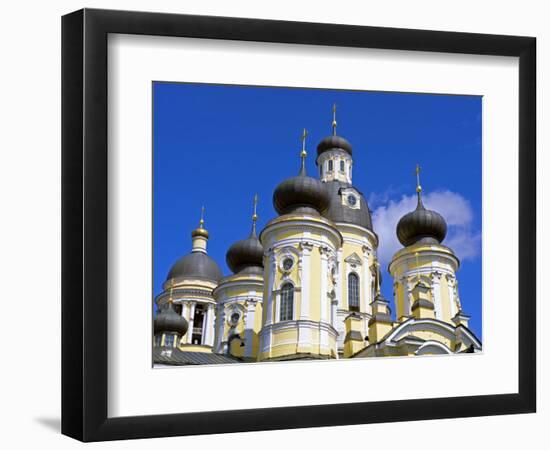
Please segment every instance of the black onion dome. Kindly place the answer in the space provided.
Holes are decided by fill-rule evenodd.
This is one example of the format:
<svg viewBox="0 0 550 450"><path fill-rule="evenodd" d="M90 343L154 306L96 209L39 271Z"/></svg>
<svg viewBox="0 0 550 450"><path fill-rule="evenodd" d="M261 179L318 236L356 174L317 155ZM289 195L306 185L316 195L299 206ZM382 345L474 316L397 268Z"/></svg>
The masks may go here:
<svg viewBox="0 0 550 450"><path fill-rule="evenodd" d="M324 184L320 180L307 176L305 169L304 161L303 159L301 171L298 176L287 179L280 183L275 190L273 196L273 204L276 211L281 215L293 212L304 212L308 213L323 212L328 206L330 201L329 194Z"/></svg>
<svg viewBox="0 0 550 450"><path fill-rule="evenodd" d="M335 222L340 222L358 225L373 231L371 215L367 202L361 193L359 196L359 209L353 209L343 204L341 196L341 189L352 187L351 184L339 181L330 181L325 183L330 199L328 208L323 212L323 216Z"/></svg>
<svg viewBox="0 0 550 450"><path fill-rule="evenodd" d="M352 147L349 141L342 137L337 135L331 135L321 140L317 147L317 156L327 151L334 150L342 150L346 152L350 155L352 155Z"/></svg>
<svg viewBox="0 0 550 450"><path fill-rule="evenodd" d="M441 243L445 238L447 230L447 225L444 219L439 213L425 208L419 195L416 209L402 217L398 223L396 230L397 236L402 245L409 246L418 242L429 243Z"/></svg>
<svg viewBox="0 0 550 450"><path fill-rule="evenodd" d="M226 255L226 261L229 268L235 273L245 270L248 272L259 273L259 274L263 273L263 256L264 250L255 232L255 225L250 235L247 239L237 241L230 247Z"/></svg>
<svg viewBox="0 0 550 450"><path fill-rule="evenodd" d="M168 306L161 310L157 315L154 321L154 333L156 334L165 332L170 333L177 333L181 336L185 335L188 329L188 323L186 319L173 310L172 304L168 304Z"/></svg>
<svg viewBox="0 0 550 450"><path fill-rule="evenodd" d="M222 273L217 263L208 255L202 252L193 252L180 258L171 268L167 277L167 280L174 278L192 278L205 279L211 281L218 282L222 277Z"/></svg>

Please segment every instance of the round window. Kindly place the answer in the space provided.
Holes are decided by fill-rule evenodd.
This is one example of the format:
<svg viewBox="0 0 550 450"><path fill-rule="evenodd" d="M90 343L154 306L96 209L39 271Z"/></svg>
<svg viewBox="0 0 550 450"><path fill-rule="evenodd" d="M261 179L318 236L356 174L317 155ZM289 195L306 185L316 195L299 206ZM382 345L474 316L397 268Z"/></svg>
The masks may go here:
<svg viewBox="0 0 550 450"><path fill-rule="evenodd" d="M356 197L355 196L350 194L347 198L348 202L349 205L354 206L356 205L357 201Z"/></svg>
<svg viewBox="0 0 550 450"><path fill-rule="evenodd" d="M287 271L291 269L293 265L294 262L292 258L285 258L283 261L283 269Z"/></svg>
<svg viewBox="0 0 550 450"><path fill-rule="evenodd" d="M233 327L235 327L238 323L240 318L240 314L237 312L233 312L229 317L229 325Z"/></svg>

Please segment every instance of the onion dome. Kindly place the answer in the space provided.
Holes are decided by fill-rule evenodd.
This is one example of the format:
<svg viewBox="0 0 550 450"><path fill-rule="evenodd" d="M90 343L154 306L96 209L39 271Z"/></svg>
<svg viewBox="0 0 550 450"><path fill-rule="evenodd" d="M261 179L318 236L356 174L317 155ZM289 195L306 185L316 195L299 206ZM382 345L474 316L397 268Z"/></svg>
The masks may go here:
<svg viewBox="0 0 550 450"><path fill-rule="evenodd" d="M256 234L256 226L257 216L256 212L257 196L254 197L254 212L252 218L253 222L251 232L247 239L237 241L230 247L226 255L226 261L229 268L235 273L241 272L263 274L263 258L264 250Z"/></svg>
<svg viewBox="0 0 550 450"><path fill-rule="evenodd" d="M188 329L188 324L187 320L175 311L171 302L169 302L167 306L158 313L154 321L154 334L167 333L178 333L181 337L185 335Z"/></svg>
<svg viewBox="0 0 550 450"><path fill-rule="evenodd" d="M317 147L317 156L327 151L336 150L341 150L347 152L351 157L352 153L352 147L349 141L342 137L337 135L326 136L323 140L321 140Z"/></svg>
<svg viewBox="0 0 550 450"><path fill-rule="evenodd" d="M209 256L201 252L193 252L180 258L171 268L167 277L167 280L175 278L194 278L207 280L217 282L222 278L222 273L217 263Z"/></svg>
<svg viewBox="0 0 550 450"><path fill-rule="evenodd" d="M215 282L217 283L222 277L222 272L215 260L208 256L206 250L209 233L204 227L204 221L203 217L204 211L204 206L201 213L201 217L198 228L192 231L192 252L182 257L173 265L168 274L167 280L174 279L188 278L195 279L202 279Z"/></svg>
<svg viewBox="0 0 550 450"><path fill-rule="evenodd" d="M305 138L307 134L305 128L302 138L303 146L301 154L301 169L298 176L287 179L278 185L273 194L273 204L276 211L281 215L291 213L302 213L317 214L323 211L328 207L330 199L329 194L324 184L318 179L307 176L305 166L305 158L307 154L305 150Z"/></svg>
<svg viewBox="0 0 550 450"><path fill-rule="evenodd" d="M417 176L417 192L418 200L416 209L402 217L398 223L396 230L397 236L402 245L409 246L418 243L439 244L444 240L447 230L447 225L444 219L439 213L425 208L422 202L421 194L422 190L419 180L419 175L420 169L418 165L416 170Z"/></svg>
<svg viewBox="0 0 550 450"><path fill-rule="evenodd" d="M327 209L323 212L323 216L337 223L348 223L361 226L372 231L373 230L371 213L366 200L362 195L354 195L359 203L359 208L350 208L342 199L343 191L353 186L351 184L335 180L324 183L329 194L329 204Z"/></svg>
<svg viewBox="0 0 550 450"><path fill-rule="evenodd" d="M325 138L318 144L317 149L317 154L318 156L327 151L335 150L339 150L347 152L351 157L352 153L352 147L350 143L344 138L336 134L336 129L337 125L336 118L336 104L333 105L332 135Z"/></svg>
<svg viewBox="0 0 550 450"><path fill-rule="evenodd" d="M210 238L209 237L209 234L207 230L202 227L202 225L198 228L193 230L191 234L192 238L199 237L203 237L206 239Z"/></svg>

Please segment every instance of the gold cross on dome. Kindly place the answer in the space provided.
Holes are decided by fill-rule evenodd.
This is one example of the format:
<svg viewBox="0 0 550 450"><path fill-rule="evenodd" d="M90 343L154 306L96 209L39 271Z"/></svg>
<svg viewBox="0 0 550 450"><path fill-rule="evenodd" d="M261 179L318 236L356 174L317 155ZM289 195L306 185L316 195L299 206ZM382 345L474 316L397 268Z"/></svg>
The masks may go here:
<svg viewBox="0 0 550 450"><path fill-rule="evenodd" d="M337 106L335 102L333 105L332 111L333 113L333 119L332 123L333 135L336 135L336 129L337 125L336 116L336 112Z"/></svg>
<svg viewBox="0 0 550 450"><path fill-rule="evenodd" d="M417 185L416 189L417 193L420 193L422 190L420 182L420 174L421 168L418 163L415 170L417 181Z"/></svg>
<svg viewBox="0 0 550 450"><path fill-rule="evenodd" d="M204 216L205 208L203 205L201 208L201 212L199 224L199 225L202 230L204 223Z"/></svg>
<svg viewBox="0 0 550 450"><path fill-rule="evenodd" d="M252 218L254 222L257 220L257 211L258 195L256 194L254 195L253 204L253 214Z"/></svg>
<svg viewBox="0 0 550 450"><path fill-rule="evenodd" d="M302 146L301 158L307 156L307 153L305 149L305 144L306 138L308 134L307 130L304 127L303 132L301 136Z"/></svg>

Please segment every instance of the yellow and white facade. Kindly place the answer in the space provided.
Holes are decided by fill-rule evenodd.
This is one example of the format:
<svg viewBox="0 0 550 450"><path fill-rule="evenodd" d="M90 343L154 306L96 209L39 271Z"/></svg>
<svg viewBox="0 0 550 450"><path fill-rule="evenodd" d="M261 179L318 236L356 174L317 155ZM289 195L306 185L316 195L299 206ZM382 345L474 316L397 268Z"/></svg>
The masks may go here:
<svg viewBox="0 0 550 450"><path fill-rule="evenodd" d="M258 361L299 357L328 358L337 358L337 307L334 272L337 262L337 249L341 247L342 237L334 224L319 215L295 213L283 215L270 222L261 234L261 240L266 252L264 260L265 269L264 276L265 280L264 291L265 305L260 336L260 347Z"/></svg>
<svg viewBox="0 0 550 450"><path fill-rule="evenodd" d="M380 290L382 279L377 254L379 244L364 195L352 183L353 157L350 143L336 134L336 119L334 115L331 135L321 141L317 148L318 178L309 177L305 170L305 129L302 139L302 163L299 175L282 181L274 192L273 205L278 214L256 235L256 199L250 236L229 247L226 259L232 274L223 278L219 267L205 252L209 236L201 220L199 228L193 231L193 251L174 265L156 301L161 310L168 304L187 321L189 332L180 338L179 350L223 355L227 362L260 362L305 359L323 359L463 353L481 352L481 344L468 326L469 317L462 310L458 288L457 272L461 263L452 249L442 244L446 234L446 222L437 212L426 209L422 202L420 182L417 177L418 206L399 221L396 231L403 248L396 252L387 268L393 283L393 303L382 297Z"/></svg>

